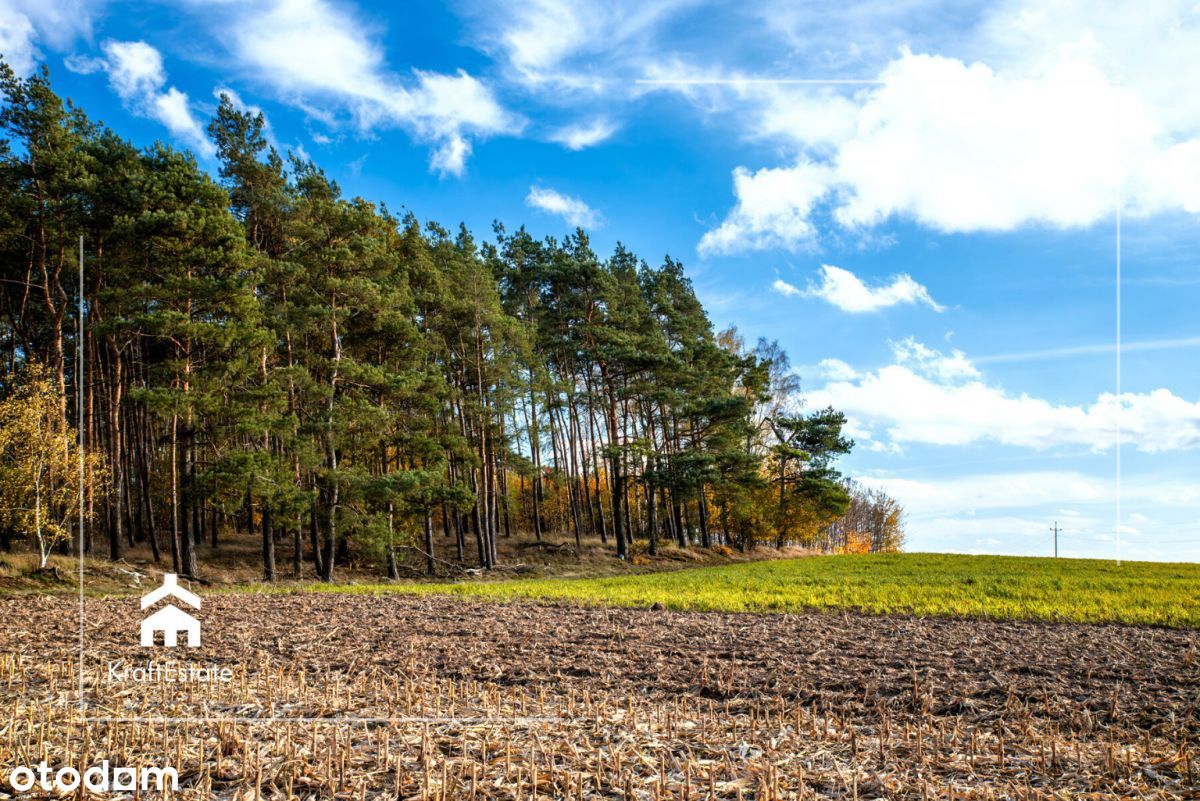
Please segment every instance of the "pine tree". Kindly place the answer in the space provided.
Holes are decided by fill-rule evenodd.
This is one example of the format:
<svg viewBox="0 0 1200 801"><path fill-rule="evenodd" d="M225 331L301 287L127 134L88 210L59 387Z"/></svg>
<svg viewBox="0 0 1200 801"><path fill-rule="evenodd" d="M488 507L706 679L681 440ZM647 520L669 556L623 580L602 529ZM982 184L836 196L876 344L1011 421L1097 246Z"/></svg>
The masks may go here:
<svg viewBox="0 0 1200 801"><path fill-rule="evenodd" d="M60 433L78 425L89 451L105 457L89 465L84 503L116 560L128 546L148 542L156 561L165 532L175 572L196 575L204 542L215 549L231 524L260 538L263 578L278 579L277 546L290 541L292 575L303 575L306 547L318 577L331 582L347 559L383 559L389 577L399 576L398 553L408 545L422 553L427 572L451 558L435 544L434 528L453 540L453 559L495 568L501 539L520 533L571 535L581 553L585 537L597 537L627 560L672 541L682 547L832 541L851 529L831 527L854 502L856 532L870 516L871 548L896 542L900 510L848 490L833 461L851 447L837 412L795 413L796 380L779 345L762 341L750 351L733 330L716 334L681 264L668 257L654 269L623 245L601 260L583 230L543 240L495 226L495 243L478 243L466 228L451 231L343 194L315 164L273 150L261 115L240 111L224 96L209 130L220 161L218 184L189 155L161 145L137 149L56 96L45 73L23 81L0 67L0 266L0 341L6 358L4 384L19 392L25 364L46 364ZM79 234L85 237L86 281L81 299L74 280ZM0 521L0 544L9 545L22 524ZM66 403L68 385L82 393L81 413ZM75 342L80 305L86 313L83 341ZM76 350L88 370L75 387Z"/></svg>

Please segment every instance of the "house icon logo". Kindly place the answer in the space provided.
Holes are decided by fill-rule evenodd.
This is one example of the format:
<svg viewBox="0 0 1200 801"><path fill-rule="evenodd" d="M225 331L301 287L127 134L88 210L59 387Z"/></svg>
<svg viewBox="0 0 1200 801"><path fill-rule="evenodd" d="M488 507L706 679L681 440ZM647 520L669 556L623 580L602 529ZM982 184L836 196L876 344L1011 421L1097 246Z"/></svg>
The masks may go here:
<svg viewBox="0 0 1200 801"><path fill-rule="evenodd" d="M156 632L162 632L164 647L177 647L179 632L185 632L187 636L187 646L194 648L200 646L200 622L173 604L168 604L142 621L140 631L140 645L147 647L155 647ZM172 597L195 609L200 609L201 600L197 595L179 586L177 574L169 573L163 575L162 585L141 598L141 608L144 610L156 604L165 598Z"/></svg>

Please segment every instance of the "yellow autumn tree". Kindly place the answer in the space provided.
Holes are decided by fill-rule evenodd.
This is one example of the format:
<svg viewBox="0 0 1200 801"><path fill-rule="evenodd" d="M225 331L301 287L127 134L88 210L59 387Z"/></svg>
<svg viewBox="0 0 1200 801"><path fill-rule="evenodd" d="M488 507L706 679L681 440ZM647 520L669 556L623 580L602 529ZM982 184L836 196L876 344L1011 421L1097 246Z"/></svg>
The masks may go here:
<svg viewBox="0 0 1200 801"><path fill-rule="evenodd" d="M844 515L823 528L820 537L824 550L831 552L854 553L895 553L903 550L905 538L904 510L900 503L881 489L867 487L852 481L845 483L850 497L850 504Z"/></svg>
<svg viewBox="0 0 1200 801"><path fill-rule="evenodd" d="M79 455L76 430L62 419L63 400L52 373L41 363L31 363L15 376L9 392L0 402L0 517L10 533L35 543L39 556L39 567L44 568L54 547L71 537L71 521L76 517L79 500ZM101 475L95 456L85 460L85 475Z"/></svg>

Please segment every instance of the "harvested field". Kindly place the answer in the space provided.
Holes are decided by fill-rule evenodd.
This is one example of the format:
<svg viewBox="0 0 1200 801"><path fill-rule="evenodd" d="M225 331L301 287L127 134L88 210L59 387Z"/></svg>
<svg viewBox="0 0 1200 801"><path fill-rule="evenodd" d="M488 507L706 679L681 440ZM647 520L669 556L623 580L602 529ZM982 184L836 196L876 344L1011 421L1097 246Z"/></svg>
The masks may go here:
<svg viewBox="0 0 1200 801"><path fill-rule="evenodd" d="M594 609L477 602L441 597L318 595L214 596L205 599L203 648L153 652L137 647L138 604L133 598L87 601L83 689L91 721L82 728L77 710L78 608L71 599L33 598L0 602L6 625L0 659L0 764L165 764L179 768L183 798L628 799L981 798L1196 798L1199 792L1200 637L1196 631L1114 626L866 616L848 613L761 615ZM144 665L151 653L232 668L233 680L222 684L135 683L108 674L109 661Z"/></svg>

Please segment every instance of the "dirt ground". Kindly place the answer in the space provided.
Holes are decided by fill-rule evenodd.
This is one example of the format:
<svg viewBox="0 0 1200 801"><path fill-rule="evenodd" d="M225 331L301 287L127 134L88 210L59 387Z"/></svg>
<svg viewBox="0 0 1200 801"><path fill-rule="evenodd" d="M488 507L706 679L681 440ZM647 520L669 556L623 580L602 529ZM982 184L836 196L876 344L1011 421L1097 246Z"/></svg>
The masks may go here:
<svg viewBox="0 0 1200 801"><path fill-rule="evenodd" d="M68 597L0 600L0 764L97 764L171 764L180 770L181 798L640 799L1200 798L1200 632L1131 627L873 617L855 614L749 615L589 609L432 598L299 595L205 597L203 648L168 650L138 648L136 599L88 600L85 608L83 689L89 721L80 722L78 605ZM174 683L159 676L140 683L109 667L145 666L149 660L231 668L229 682Z"/></svg>
<svg viewBox="0 0 1200 801"><path fill-rule="evenodd" d="M730 549L681 548L663 544L655 557L644 553L644 543L637 542L632 560L618 560L611 542L605 544L594 538L585 538L578 548L573 538L559 534L547 535L540 542L526 533L497 539L499 567L492 571L479 571L473 542L459 562L452 539L435 536L435 573L428 575L425 555L414 547L397 548L398 571L403 581L439 580L503 580L512 578L610 576L805 556L813 552L797 547L761 547L745 553ZM247 586L262 581L261 542L257 536L227 531L216 548L206 543L198 546L199 575L197 583L203 588ZM0 553L0 597L52 594L74 595L79 591L78 561L72 557L54 555L48 568L39 571L34 553ZM122 560L115 563L99 557L86 559L84 590L89 596L144 592L147 585L153 586L171 566L168 554L156 564L147 545L125 549ZM334 580L340 584L386 583L386 571L382 556L352 554L349 560L338 563ZM277 585L299 588L318 582L307 545L299 579L294 576L290 543L277 543Z"/></svg>

